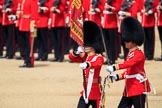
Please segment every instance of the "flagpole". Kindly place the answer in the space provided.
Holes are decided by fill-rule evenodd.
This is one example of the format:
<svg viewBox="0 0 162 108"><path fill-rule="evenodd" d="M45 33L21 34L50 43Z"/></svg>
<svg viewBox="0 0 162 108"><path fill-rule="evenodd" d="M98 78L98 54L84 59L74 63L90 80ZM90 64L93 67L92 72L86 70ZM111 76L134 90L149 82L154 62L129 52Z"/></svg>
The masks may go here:
<svg viewBox="0 0 162 108"><path fill-rule="evenodd" d="M82 15L82 0L73 0L71 6L71 12L70 23L71 21L70 26L70 34L72 35L70 35L72 39L78 43L78 45L83 46L84 42L83 44L83 38L82 23L81 25L79 21L78 21ZM85 96L86 100L87 98L87 92L86 77L85 70L82 70L83 78L83 85ZM83 58L82 61L83 62L84 62Z"/></svg>

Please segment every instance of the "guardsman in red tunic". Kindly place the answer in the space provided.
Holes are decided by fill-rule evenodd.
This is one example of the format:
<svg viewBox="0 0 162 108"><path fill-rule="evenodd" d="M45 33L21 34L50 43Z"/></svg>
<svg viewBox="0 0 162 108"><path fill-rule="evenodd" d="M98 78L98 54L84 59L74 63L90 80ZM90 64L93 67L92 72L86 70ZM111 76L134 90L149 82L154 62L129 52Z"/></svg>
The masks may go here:
<svg viewBox="0 0 162 108"><path fill-rule="evenodd" d="M157 24L159 35L161 46L161 53L160 57L156 58L155 57L155 61L162 61L162 0L159 0L157 8L157 15L156 13L157 17L156 15L157 20Z"/></svg>
<svg viewBox="0 0 162 108"><path fill-rule="evenodd" d="M139 10L139 0L123 0L123 2L121 6L121 10L119 12L119 19L121 24L122 19L127 16L133 16L131 17L137 18L137 14ZM124 55L124 59L126 59L126 57L129 51L126 47L125 49L125 45L123 41L121 39L121 43L123 48ZM120 25L119 28L119 34L121 32L120 29Z"/></svg>
<svg viewBox="0 0 162 108"><path fill-rule="evenodd" d="M106 62L105 63L109 62L109 64L114 64L117 56L117 52L116 48L117 48L116 44L118 37L118 11L120 10L121 0L120 1L116 0L104 0L104 8L102 17L103 23L102 21L102 26L105 38L104 38L105 40L107 51L106 53L108 54L108 59L110 59Z"/></svg>
<svg viewBox="0 0 162 108"><path fill-rule="evenodd" d="M77 108L89 108L90 104L92 107L93 108L99 108L100 96L101 96L100 89L100 72L102 65L104 61L103 57L100 55L97 54L101 53L101 46L99 40L99 36L101 36L100 28L99 28L97 24L91 21L86 21L83 23L84 39L84 49L80 45L77 50L78 51L74 51L74 52L69 54L69 58L71 61L81 63L80 66L80 68L84 71L83 75L85 72L85 79L83 85L84 85L84 89L85 90L81 91L81 96L79 100Z"/></svg>
<svg viewBox="0 0 162 108"><path fill-rule="evenodd" d="M4 43L4 39L2 33L2 16L3 2L5 1L1 0L0 1L0 59L3 55L3 51Z"/></svg>
<svg viewBox="0 0 162 108"><path fill-rule="evenodd" d="M126 61L122 62L123 63L116 64L109 66L106 67L106 70L111 73L110 76L113 80L117 81L123 79L125 79L125 87L122 98L119 104L118 108L132 108L130 107L134 106L134 108L145 108L145 101L146 93L149 92L150 92L150 86L148 81L146 77L145 68L144 70L145 57L144 53L137 47L140 46L143 44L144 40L144 35L145 37L144 31L142 26L138 20L132 17L127 17L125 18L124 18L121 24L121 29L122 37L126 45L125 45L129 50L129 52L126 58ZM125 69L127 70L122 73L118 74L114 74L114 71L122 69Z"/></svg>
<svg viewBox="0 0 162 108"><path fill-rule="evenodd" d="M19 26L19 30L21 31L21 40L22 44L21 48L24 49L24 64L19 67L33 67L34 65L34 54L32 48L33 50L33 33L35 33L36 32L33 27L35 26L35 22L37 21L38 13L38 1L36 0L22 0L21 5L21 10L20 8L21 13Z"/></svg>
<svg viewBox="0 0 162 108"><path fill-rule="evenodd" d="M64 56L63 38L64 36L65 20L65 14L64 16L65 12L66 0L53 0L53 2L51 4L51 10L50 8L51 13L50 16L51 20L51 24L52 36L50 36L54 39L52 39L54 44L54 54L55 58L49 61L53 62L57 61L59 62L63 62Z"/></svg>
<svg viewBox="0 0 162 108"><path fill-rule="evenodd" d="M48 34L48 22L50 11L50 0L39 0L38 3L38 19L36 23L37 30L38 34L37 32L37 39L36 37L38 44L38 57L34 60L46 61L48 57L48 36L47 38Z"/></svg>
<svg viewBox="0 0 162 108"><path fill-rule="evenodd" d="M143 7L141 11L141 13L142 21L141 21L143 28L144 26L145 36L144 49L144 53L147 60L152 60L154 56L155 39L155 30L154 32L155 24L155 16L156 8L158 4L158 0L142 0L141 3L142 6L143 4Z"/></svg>
<svg viewBox="0 0 162 108"><path fill-rule="evenodd" d="M14 33L15 35L14 28L15 28L14 21L8 17L10 16L8 15L12 15L12 14L14 15L16 11L18 2L17 0L4 0L3 8L2 12L3 12L2 18L3 34L5 36L6 40L6 55L4 55L4 58L12 59L15 53L15 37Z"/></svg>

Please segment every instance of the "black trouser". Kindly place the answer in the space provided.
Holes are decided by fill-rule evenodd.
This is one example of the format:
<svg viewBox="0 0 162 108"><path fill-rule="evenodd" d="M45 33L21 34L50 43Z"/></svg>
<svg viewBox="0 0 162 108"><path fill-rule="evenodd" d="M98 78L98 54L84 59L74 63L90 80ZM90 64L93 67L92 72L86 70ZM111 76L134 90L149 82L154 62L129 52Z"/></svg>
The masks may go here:
<svg viewBox="0 0 162 108"><path fill-rule="evenodd" d="M37 38L38 46L38 58L43 59L47 59L48 57L48 37L47 39L48 32L48 28L38 28L38 34L36 40Z"/></svg>
<svg viewBox="0 0 162 108"><path fill-rule="evenodd" d="M22 39L21 35L22 37L21 33L23 33L18 29L20 28L16 27L16 31L17 41L20 53L20 56L23 57L24 57L24 49L20 47L24 46L21 44L23 44L22 41L21 37Z"/></svg>
<svg viewBox="0 0 162 108"><path fill-rule="evenodd" d="M67 54L69 53L70 45L69 47L70 35L70 27L65 27L64 41L64 53Z"/></svg>
<svg viewBox="0 0 162 108"><path fill-rule="evenodd" d="M4 38L3 34L2 33L2 25L0 23L0 56L4 55L3 54L3 50L4 44L5 42L3 41L5 41Z"/></svg>
<svg viewBox="0 0 162 108"><path fill-rule="evenodd" d="M106 47L107 52L106 52L108 55L108 59L110 60L111 64L114 64L115 63L116 55L116 41L118 34L117 28L113 29L103 29L104 31L104 35Z"/></svg>
<svg viewBox="0 0 162 108"><path fill-rule="evenodd" d="M13 57L15 53L15 30L14 29L15 25L14 24L10 24L12 25L3 26L3 35L5 36L6 40L6 56L9 57Z"/></svg>
<svg viewBox="0 0 162 108"><path fill-rule="evenodd" d="M158 26L159 37L161 46L161 57L162 55L162 26Z"/></svg>
<svg viewBox="0 0 162 108"><path fill-rule="evenodd" d="M79 100L77 108L89 108L91 104L92 108L97 108L97 100L89 100L88 104L86 104L84 99L82 95Z"/></svg>
<svg viewBox="0 0 162 108"><path fill-rule="evenodd" d="M134 108L145 108L145 101L146 95L144 94L139 95L130 97L125 97L123 96L119 104L118 108L132 108L130 107L134 106Z"/></svg>
<svg viewBox="0 0 162 108"><path fill-rule="evenodd" d="M20 50L23 50L25 52L23 53L24 59L24 63L27 64L31 64L30 50L30 32L27 32L21 31L21 36L18 38L21 40L20 43Z"/></svg>
<svg viewBox="0 0 162 108"><path fill-rule="evenodd" d="M50 36L54 39L51 39L55 42L53 42L54 44L54 48L55 52L54 50L55 58L59 60L63 60L64 58L64 46L63 48L64 44L64 41L63 43L64 37L63 39L64 34L63 36L64 32L64 27L54 27L56 28L52 28L52 34L54 35Z"/></svg>
<svg viewBox="0 0 162 108"><path fill-rule="evenodd" d="M146 57L146 58L151 59L153 59L154 55L155 40L155 34L154 27L147 27L149 28L144 28L145 35L144 48L144 53Z"/></svg>

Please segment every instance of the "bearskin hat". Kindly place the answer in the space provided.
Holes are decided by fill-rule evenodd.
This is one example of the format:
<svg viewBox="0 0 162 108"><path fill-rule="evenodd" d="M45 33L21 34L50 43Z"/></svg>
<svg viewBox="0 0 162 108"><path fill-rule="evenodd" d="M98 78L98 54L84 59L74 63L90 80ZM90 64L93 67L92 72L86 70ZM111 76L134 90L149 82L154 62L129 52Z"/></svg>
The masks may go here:
<svg viewBox="0 0 162 108"><path fill-rule="evenodd" d="M132 17L128 17L124 18L121 24L121 33L123 41L128 42L133 42L137 44L139 46L141 46L143 44L145 35L144 30L142 26L138 20Z"/></svg>
<svg viewBox="0 0 162 108"><path fill-rule="evenodd" d="M94 47L93 48L95 49L96 53L101 53L101 42L99 41L101 37L101 31L97 24L95 22L89 21L85 21L83 24L84 39L84 46Z"/></svg>

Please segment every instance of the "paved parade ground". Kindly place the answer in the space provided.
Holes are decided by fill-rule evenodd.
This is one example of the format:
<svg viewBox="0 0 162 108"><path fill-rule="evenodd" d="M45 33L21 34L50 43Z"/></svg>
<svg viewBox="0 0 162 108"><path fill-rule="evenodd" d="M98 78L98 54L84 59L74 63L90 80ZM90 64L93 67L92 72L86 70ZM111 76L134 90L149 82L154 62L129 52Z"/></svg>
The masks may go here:
<svg viewBox="0 0 162 108"><path fill-rule="evenodd" d="M0 108L76 108L80 95L79 93L82 88L82 71L83 70L79 69L79 64L74 63L70 63L66 60L68 60L67 55L65 55L65 61L62 63L45 61L47 62L35 62L35 68L19 68L18 66L24 62L20 60L10 59L12 60L4 59L0 59ZM148 96L149 102L149 108L162 108L162 62L157 62L153 60L151 61L146 61L145 65L145 69L148 77L156 89L156 95L151 94ZM124 81L119 81L121 82L116 82L112 83L110 88L106 87L106 108L117 108L117 106L121 97L124 86ZM158 35L156 35L155 57L158 57L160 54L160 46L159 42ZM102 78L108 74L105 69L106 65L104 65L101 72ZM118 59L117 63L124 60ZM49 58L54 57L50 53ZM119 73L125 70L120 70Z"/></svg>

